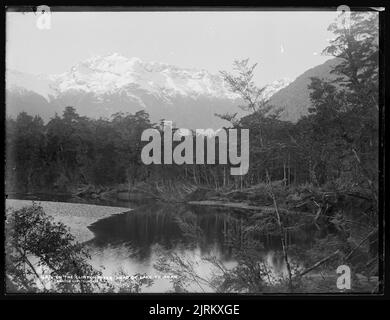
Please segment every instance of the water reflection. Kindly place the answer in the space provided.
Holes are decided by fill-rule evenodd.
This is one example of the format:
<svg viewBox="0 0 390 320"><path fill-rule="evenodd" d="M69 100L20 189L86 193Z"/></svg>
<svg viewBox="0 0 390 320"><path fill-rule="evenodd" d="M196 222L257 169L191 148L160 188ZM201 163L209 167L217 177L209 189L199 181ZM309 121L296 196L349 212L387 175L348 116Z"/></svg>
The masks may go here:
<svg viewBox="0 0 390 320"><path fill-rule="evenodd" d="M238 264L236 252L248 245L247 240L255 240L261 245L256 248L256 257L268 267L272 277L279 277L288 274L281 252L280 237L265 233L255 232L249 238L245 229L255 224L254 216L246 212L238 212L231 209L199 206L191 206L153 202L145 205L141 205L123 201L116 201L86 200L65 195L41 195L9 196L13 198L47 201L58 201L119 206L133 208L133 210L97 221L89 227L96 237L87 243L90 250L91 263L94 267L102 271L105 276L111 276L122 271L129 275L146 274L152 277L157 277L151 287L142 288L142 292L166 292L172 289L173 285L170 279L160 279L167 274L161 274L155 266L161 256L166 256L170 253L175 253L182 259L191 263L198 274L204 278L210 278L215 270L213 265L208 261L204 261L205 257L214 257L222 263L227 269L234 268ZM303 247L309 245L309 240L313 238L309 233L300 231L288 234L286 241L288 245L294 244ZM191 292L200 292L199 286L191 283L186 289Z"/></svg>
<svg viewBox="0 0 390 320"><path fill-rule="evenodd" d="M230 213L223 213L213 210L198 209L182 206L154 204L143 206L127 213L117 215L101 220L90 226L91 231L95 233L94 246L103 247L107 245L129 244L137 250L139 259L142 260L147 259L151 253L151 246L158 244L167 250L175 248L179 244L191 246L195 244L199 246L200 254L204 255L214 251L222 253L223 259L229 259L231 254L225 244L225 236L224 232L230 217Z"/></svg>
<svg viewBox="0 0 390 320"><path fill-rule="evenodd" d="M257 263L265 265L272 279L287 275L287 269L283 258L279 235L272 235L262 227L268 223L260 218L262 213L237 212L231 209L199 206L191 206L153 202L146 205L142 205L124 201L116 201L88 200L65 195L29 194L9 194L8 198L42 201L55 201L128 207L130 211L100 220L89 226L95 237L86 244L90 249L91 264L97 269L102 271L104 276L110 277L121 272L129 275L146 274L154 278L152 286L142 288L141 292L167 292L176 287L172 280L161 278L173 272L168 271L162 274L156 266L162 256L169 256L173 253L182 259L191 263L193 270L203 278L211 278L216 267L204 258L213 257L220 261L228 269L243 265L240 259L241 248L248 248L248 241L253 241L258 244L250 258ZM289 249L289 260L293 268L302 268L305 257L301 253L310 248L316 236L317 229L310 223L305 224L297 229L289 228L284 239ZM346 208L343 216L351 222L351 231L355 234L365 234L367 221L354 218L359 209L358 205L352 203L350 208ZM190 292L200 292L200 288L195 282L185 288ZM246 231L254 226L261 227L261 232L255 228L250 232ZM296 223L293 218L285 224L290 225ZM213 288L206 288L207 291L213 292ZM256 287L252 292L260 292ZM296 246L296 252L292 246ZM273 280L266 283L274 283Z"/></svg>
<svg viewBox="0 0 390 320"><path fill-rule="evenodd" d="M210 277L213 271L211 264L201 258L212 256L221 261L228 269L238 264L234 256L232 241L236 247L241 245L240 241L247 241L244 232L250 218L247 213L215 208L154 203L142 206L127 213L117 215L98 221L89 227L96 236L89 244L93 254L93 264L99 267L104 265L104 273L108 275L114 273L120 269L130 274L145 273L155 277L158 273L154 267L159 255L169 251L174 253L196 265L196 269L202 277ZM286 274L286 268L280 250L280 238L263 235L256 238L261 242L260 254L275 276ZM167 292L173 285L167 280L154 281L153 286L142 291L159 292ZM305 239L295 239L290 237L290 241L305 241ZM197 290L196 286L192 289Z"/></svg>

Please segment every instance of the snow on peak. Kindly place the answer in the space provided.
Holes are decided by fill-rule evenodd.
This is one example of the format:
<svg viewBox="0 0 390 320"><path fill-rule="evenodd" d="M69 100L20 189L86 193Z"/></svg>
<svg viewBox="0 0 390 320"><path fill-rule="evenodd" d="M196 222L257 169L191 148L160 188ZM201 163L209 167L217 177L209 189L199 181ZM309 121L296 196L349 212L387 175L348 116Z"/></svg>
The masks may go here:
<svg viewBox="0 0 390 320"><path fill-rule="evenodd" d="M171 98L179 96L192 98L205 97L228 99L237 99L238 95L231 92L230 88L221 75L212 74L205 70L189 68L182 68L169 64L157 62L146 62L136 57L128 58L118 53L112 53L104 56L95 55L75 65L68 71L61 74L35 77L31 75L24 74L9 70L7 78L7 88L18 86L23 87L41 94L48 99L50 95L54 96L70 91L91 93L99 97L115 93L124 94L134 98L141 91L154 96L164 101L169 102ZM263 92L263 97L268 100L273 94L291 83L291 79L283 78L266 86Z"/></svg>
<svg viewBox="0 0 390 320"><path fill-rule="evenodd" d="M284 78L277 80L265 86L264 91L263 89L262 95L265 100L269 100L273 94L274 94L280 90L288 86L293 80L289 78Z"/></svg>
<svg viewBox="0 0 390 320"><path fill-rule="evenodd" d="M10 69L6 69L6 85L7 89L16 92L22 92L31 91L36 93L42 96L48 101L51 93L52 95L51 84L52 82L49 76L41 74L33 74L20 72L16 70Z"/></svg>
<svg viewBox="0 0 390 320"><path fill-rule="evenodd" d="M170 97L179 95L192 97L195 98L201 95L222 98L226 98L233 99L238 97L235 94L231 93L228 86L221 76L211 74L206 71L202 70L180 68L172 65L155 62L145 62L138 58L127 58L117 53L104 56L95 56L77 64L69 71L54 77L55 85L60 93L70 90L78 90L88 92L92 92L98 95L109 93L125 91L128 87L141 89L158 96Z"/></svg>

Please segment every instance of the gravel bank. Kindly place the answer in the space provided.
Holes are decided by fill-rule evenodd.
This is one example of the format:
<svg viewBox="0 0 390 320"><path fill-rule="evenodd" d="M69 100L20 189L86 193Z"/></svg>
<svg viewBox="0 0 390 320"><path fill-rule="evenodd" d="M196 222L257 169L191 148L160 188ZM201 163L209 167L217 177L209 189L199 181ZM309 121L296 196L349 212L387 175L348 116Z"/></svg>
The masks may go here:
<svg viewBox="0 0 390 320"><path fill-rule="evenodd" d="M35 201L36 204L42 207L46 214L54 218L55 221L61 222L70 228L70 232L75 236L78 242L84 242L90 240L94 237L93 233L88 229L88 226L101 219L106 218L112 215L127 212L131 210L131 208L103 206L60 202L42 201ZM32 205L33 201L29 200L22 200L6 199L6 207L9 208L19 209L23 207Z"/></svg>

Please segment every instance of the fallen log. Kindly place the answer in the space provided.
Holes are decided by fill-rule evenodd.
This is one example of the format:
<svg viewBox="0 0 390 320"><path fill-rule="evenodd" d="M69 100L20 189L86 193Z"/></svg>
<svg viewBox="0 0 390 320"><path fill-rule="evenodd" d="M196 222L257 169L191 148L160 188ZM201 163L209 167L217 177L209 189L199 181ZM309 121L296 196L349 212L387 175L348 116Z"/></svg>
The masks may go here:
<svg viewBox="0 0 390 320"><path fill-rule="evenodd" d="M220 207L226 207L239 209L252 210L258 211L266 209L269 210L274 208L266 207L252 206L245 203L239 202L240 203L230 202L226 202L215 200L202 200L200 201L188 201L187 203L191 205L215 206Z"/></svg>
<svg viewBox="0 0 390 320"><path fill-rule="evenodd" d="M271 214L275 213L275 208L272 206L256 206L250 205L244 202L231 202L216 200L200 200L198 201L187 201L186 204L193 205L209 206L220 207L225 207L234 209L238 209L252 211L260 212L266 214ZM295 211L284 208L278 208L280 213L285 214L290 214L313 215L307 212L299 211Z"/></svg>
<svg viewBox="0 0 390 320"><path fill-rule="evenodd" d="M273 207L261 206L254 206L241 202L227 202L215 200L202 200L200 201L188 201L187 204L194 205L211 206L222 207L226 207L230 208L248 210L255 211L270 212L274 212L274 208Z"/></svg>

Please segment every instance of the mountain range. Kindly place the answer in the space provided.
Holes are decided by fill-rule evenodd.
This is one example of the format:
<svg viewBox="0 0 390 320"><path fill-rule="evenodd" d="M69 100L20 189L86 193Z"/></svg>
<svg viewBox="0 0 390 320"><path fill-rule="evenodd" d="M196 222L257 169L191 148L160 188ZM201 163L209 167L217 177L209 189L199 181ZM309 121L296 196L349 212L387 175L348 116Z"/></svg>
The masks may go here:
<svg viewBox="0 0 390 320"><path fill-rule="evenodd" d="M156 62L145 62L137 58L128 58L116 53L105 56L95 56L73 66L69 71L55 75L34 75L8 69L6 73L6 116L16 116L21 110L33 115L40 115L46 122L57 113L61 114L65 106L74 106L80 115L96 118L103 117L107 118L118 112L135 112L143 109L149 113L152 121L157 122L162 119L171 120L179 127L192 128L218 128L228 123L213 114L218 114L238 112L239 116L246 113L237 106L241 104L239 96L231 92L228 85L219 74L212 74L205 70L182 68L172 65ZM269 83L263 92L263 97L277 109L282 108L281 118L285 120L296 121L307 112L310 101L307 87L311 76L329 77L330 68L334 65L334 60L329 60L323 64L307 71L293 81L286 78Z"/></svg>
<svg viewBox="0 0 390 320"><path fill-rule="evenodd" d="M327 80L334 80L339 77L332 73L331 72L335 66L340 63L339 59L336 58L328 60L322 64L307 70L288 85L280 90L276 91L270 98L268 102L270 105L274 106L274 110L281 109L280 119L289 121L296 122L303 116L308 114L308 110L311 106L310 93L308 86L311 82L311 78L314 77Z"/></svg>

